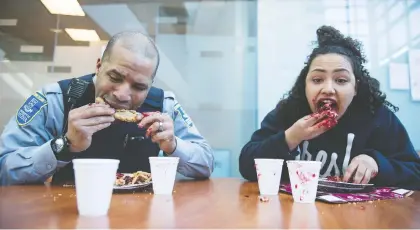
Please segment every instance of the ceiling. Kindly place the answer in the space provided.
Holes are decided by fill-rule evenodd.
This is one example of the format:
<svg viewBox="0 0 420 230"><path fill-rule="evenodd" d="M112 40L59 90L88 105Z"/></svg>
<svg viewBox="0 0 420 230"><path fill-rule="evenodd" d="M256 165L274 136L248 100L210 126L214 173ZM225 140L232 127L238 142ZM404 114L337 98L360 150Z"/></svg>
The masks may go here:
<svg viewBox="0 0 420 230"><path fill-rule="evenodd" d="M95 29L101 39L107 40L110 36L107 34L88 17L59 16L50 14L43 4L38 0L2 0L2 7L0 7L0 18L5 19L18 19L17 26L0 26L0 48L6 53L6 57L11 60L34 61L43 61L52 60L56 34L50 29L56 29L59 22L59 28L67 28L65 27L84 29ZM57 45L70 46L88 45L88 42L80 42L72 40L66 33L57 33ZM30 53L20 53L20 45L31 45L44 46L44 51L40 54Z"/></svg>
<svg viewBox="0 0 420 230"><path fill-rule="evenodd" d="M89 46L88 42L73 41L63 30L64 28L91 29L96 31L102 41L109 40L110 36L122 30L129 29L141 30L153 38L158 34L202 34L210 36L233 33L234 29L232 11L228 11L225 4L236 0L112 0L78 0L86 15L85 17L76 16L52 15L39 0L1 0L0 19L17 19L17 26L0 26L0 49L4 51L6 58L12 61L53 61L54 46ZM43 46L43 53L24 53L20 52L21 45ZM222 27L216 20L224 20L220 15L224 15L227 19Z"/></svg>
<svg viewBox="0 0 420 230"><path fill-rule="evenodd" d="M90 43L72 40L62 29L65 28L94 29L102 40L108 40L112 34L124 29L142 29L153 38L157 32L161 34L185 34L187 30L187 22L192 18L193 12L186 8L185 0L123 0L78 0L86 14L84 17L60 15L52 15L44 6L40 0L1 0L0 15L0 19L17 19L17 26L0 26L0 48L6 53L5 58L14 61L51 61L53 58L55 43L60 46L86 46ZM43 53L24 53L20 52L21 45L26 45L43 46ZM198 0L196 1L187 1L190 3L199 3L204 1ZM51 31L58 28L62 30L57 33ZM167 22L168 18L170 20L177 20ZM157 19L161 23L156 23Z"/></svg>

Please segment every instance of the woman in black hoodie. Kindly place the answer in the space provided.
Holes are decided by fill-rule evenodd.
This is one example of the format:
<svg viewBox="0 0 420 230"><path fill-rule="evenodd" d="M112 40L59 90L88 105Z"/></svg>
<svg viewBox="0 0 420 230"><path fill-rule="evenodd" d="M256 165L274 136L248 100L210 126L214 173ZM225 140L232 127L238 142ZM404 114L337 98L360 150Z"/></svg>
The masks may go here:
<svg viewBox="0 0 420 230"><path fill-rule="evenodd" d="M378 186L397 186L412 189L420 189L420 162L419 157L413 147L406 130L394 113L399 109L386 100L385 94L380 91L380 85L378 81L370 76L368 71L362 65L366 63L361 44L356 40L344 36L335 28L328 26L322 26L317 31L318 46L314 48L291 90L263 120L260 128L252 135L251 139L243 148L239 159L240 171L243 177L254 182L257 178L254 163L254 158L271 158L289 160L314 160L323 162L320 177L337 176L344 181L350 181L356 183L373 183ZM281 179L288 179L287 167L285 165Z"/></svg>

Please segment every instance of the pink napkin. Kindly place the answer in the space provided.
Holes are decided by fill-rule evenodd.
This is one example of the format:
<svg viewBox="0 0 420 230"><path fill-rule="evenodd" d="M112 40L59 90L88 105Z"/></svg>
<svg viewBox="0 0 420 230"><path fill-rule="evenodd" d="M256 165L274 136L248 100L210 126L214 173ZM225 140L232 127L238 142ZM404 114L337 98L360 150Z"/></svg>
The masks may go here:
<svg viewBox="0 0 420 230"><path fill-rule="evenodd" d="M358 202L362 202L378 200L394 199L398 199L410 196L414 191L399 188L383 187L374 188L370 192L351 193L329 193L318 191L316 199L322 201L330 203L339 203ZM280 192L291 194L291 189L290 184L280 184Z"/></svg>

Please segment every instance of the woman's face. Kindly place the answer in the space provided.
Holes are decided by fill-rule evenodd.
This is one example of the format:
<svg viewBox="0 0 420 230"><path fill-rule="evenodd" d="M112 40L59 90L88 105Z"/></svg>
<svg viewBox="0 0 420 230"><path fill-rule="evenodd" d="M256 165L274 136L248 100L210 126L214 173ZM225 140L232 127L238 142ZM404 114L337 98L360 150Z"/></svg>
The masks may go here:
<svg viewBox="0 0 420 230"><path fill-rule="evenodd" d="M327 102L331 102L332 107L337 113L339 119L344 114L356 94L356 81L350 61L345 56L337 54L322 54L312 60L305 82L306 81L305 93L312 112L317 112L320 107Z"/></svg>

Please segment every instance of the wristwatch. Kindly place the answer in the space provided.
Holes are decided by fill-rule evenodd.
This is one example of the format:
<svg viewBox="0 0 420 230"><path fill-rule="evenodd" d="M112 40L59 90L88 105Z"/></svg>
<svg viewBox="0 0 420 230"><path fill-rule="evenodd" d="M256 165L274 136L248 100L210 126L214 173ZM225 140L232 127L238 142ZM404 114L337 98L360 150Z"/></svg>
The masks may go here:
<svg viewBox="0 0 420 230"><path fill-rule="evenodd" d="M73 155L69 150L70 143L69 141L65 135L54 138L51 142L51 147L53 152L57 159L58 160L64 161L68 161L72 160L73 156Z"/></svg>

